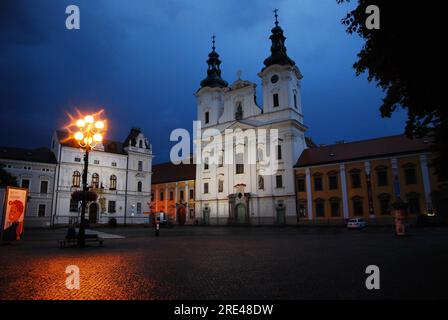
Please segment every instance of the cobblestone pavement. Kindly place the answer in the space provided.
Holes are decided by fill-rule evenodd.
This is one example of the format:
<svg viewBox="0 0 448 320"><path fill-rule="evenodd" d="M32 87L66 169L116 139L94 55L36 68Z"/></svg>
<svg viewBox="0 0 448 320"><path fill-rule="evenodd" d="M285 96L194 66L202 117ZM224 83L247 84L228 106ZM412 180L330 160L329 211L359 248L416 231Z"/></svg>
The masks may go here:
<svg viewBox="0 0 448 320"><path fill-rule="evenodd" d="M433 229L415 230L411 237L397 239L389 228L375 228L356 231L334 228L283 228L177 227L173 229L161 229L161 237L154 237L152 228L133 228L101 229L99 231L126 236L126 239L106 239L104 247L74 248L59 249L57 240L63 238L65 230L29 230L21 243L0 246L0 299L357 299L448 298L448 229ZM373 264L379 266L381 271L381 289L376 292L365 289L366 267ZM69 265L77 265L80 269L80 290L68 290L65 286L65 268Z"/></svg>

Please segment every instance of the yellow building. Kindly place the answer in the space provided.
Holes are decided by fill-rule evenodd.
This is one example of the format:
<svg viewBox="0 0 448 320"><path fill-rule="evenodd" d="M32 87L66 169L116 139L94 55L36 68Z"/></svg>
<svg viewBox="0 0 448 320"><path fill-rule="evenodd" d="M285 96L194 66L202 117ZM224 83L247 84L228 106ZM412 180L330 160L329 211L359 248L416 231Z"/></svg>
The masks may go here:
<svg viewBox="0 0 448 320"><path fill-rule="evenodd" d="M175 165L170 162L153 166L153 171L151 193L151 213L163 212L167 214L171 222L177 224L191 224L195 223L195 179L196 169L195 165L189 164L185 164Z"/></svg>
<svg viewBox="0 0 448 320"><path fill-rule="evenodd" d="M297 214L299 223L338 224L350 218L358 217L363 218L371 223L392 223L391 207L398 198L408 203L408 212L412 218L431 212L434 206L433 199L434 192L440 188L440 183L429 165L431 157L429 150L430 144L425 140L411 140L402 135L369 140L310 148L305 150L300 157L295 167L297 202Z"/></svg>

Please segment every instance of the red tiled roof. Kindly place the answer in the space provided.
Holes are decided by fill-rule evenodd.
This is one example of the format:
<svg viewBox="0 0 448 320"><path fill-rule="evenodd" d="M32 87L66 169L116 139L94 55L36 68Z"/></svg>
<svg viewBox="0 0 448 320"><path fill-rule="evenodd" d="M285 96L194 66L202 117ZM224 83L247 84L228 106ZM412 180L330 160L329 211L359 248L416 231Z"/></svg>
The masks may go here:
<svg viewBox="0 0 448 320"><path fill-rule="evenodd" d="M302 167L340 162L357 160L395 155L406 154L425 151L429 150L430 144L426 139L410 139L403 135L398 135L368 140L337 144L306 149L301 155L298 160L296 167Z"/></svg>
<svg viewBox="0 0 448 320"><path fill-rule="evenodd" d="M152 169L153 173L152 178L152 184L164 183L180 181L195 180L196 174L196 164L182 164L176 165L170 162L156 165L153 165Z"/></svg>

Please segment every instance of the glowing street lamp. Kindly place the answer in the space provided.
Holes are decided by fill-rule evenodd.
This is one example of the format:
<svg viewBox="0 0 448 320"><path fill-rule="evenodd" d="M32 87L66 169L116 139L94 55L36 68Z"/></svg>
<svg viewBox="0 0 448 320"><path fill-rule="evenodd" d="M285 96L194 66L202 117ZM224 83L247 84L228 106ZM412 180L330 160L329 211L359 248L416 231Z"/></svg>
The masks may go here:
<svg viewBox="0 0 448 320"><path fill-rule="evenodd" d="M70 125L76 127L76 131L73 135L73 137L80 147L85 150L84 161L84 169L82 179L83 190L84 196L82 197L81 210L81 219L78 236L78 247L85 247L85 226L86 200L86 193L88 192L87 179L89 157L89 153L100 143L102 142L106 129L105 120L99 120L95 119L101 112L95 115L89 115L82 117Z"/></svg>

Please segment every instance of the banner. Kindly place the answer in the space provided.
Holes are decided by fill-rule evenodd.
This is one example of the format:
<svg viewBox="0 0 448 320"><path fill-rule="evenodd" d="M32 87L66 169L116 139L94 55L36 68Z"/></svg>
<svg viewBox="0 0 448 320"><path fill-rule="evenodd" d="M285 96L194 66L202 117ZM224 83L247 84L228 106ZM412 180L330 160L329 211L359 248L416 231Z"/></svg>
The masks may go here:
<svg viewBox="0 0 448 320"><path fill-rule="evenodd" d="M26 208L27 200L27 196L28 190L26 189L12 187L8 187L6 191L4 215L3 220L4 222L2 226L3 234L2 232L3 240L7 241L20 240L22 236L23 232L24 219Z"/></svg>

